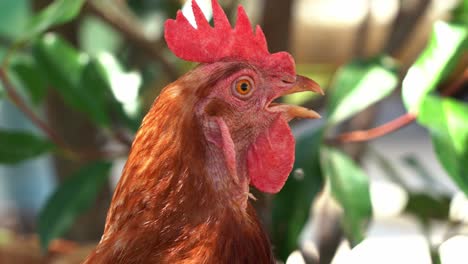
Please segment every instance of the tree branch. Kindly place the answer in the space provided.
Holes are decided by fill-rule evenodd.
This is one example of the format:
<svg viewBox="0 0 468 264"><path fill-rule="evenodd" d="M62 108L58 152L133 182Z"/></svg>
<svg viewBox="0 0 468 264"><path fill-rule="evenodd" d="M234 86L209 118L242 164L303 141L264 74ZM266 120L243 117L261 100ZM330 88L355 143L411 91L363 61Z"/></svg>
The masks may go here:
<svg viewBox="0 0 468 264"><path fill-rule="evenodd" d="M10 81L4 68L2 67L0 70L0 79L4 85L4 89L11 100L16 106L19 109L31 120L33 124L37 127L55 144L64 149L68 149L64 141L42 120L30 109L12 85Z"/></svg>
<svg viewBox="0 0 468 264"><path fill-rule="evenodd" d="M417 119L417 115L412 113L408 113L401 116L383 125L367 130L356 131L344 133L333 139L329 140L330 143L339 143L362 142L367 141L389 134L398 130L410 124Z"/></svg>
<svg viewBox="0 0 468 264"><path fill-rule="evenodd" d="M138 26L127 22L122 19L114 12L108 10L101 7L93 1L88 0L85 5L85 9L94 15L98 17L118 31L130 42L147 53L153 58L161 63L164 70L170 79L174 81L180 76L177 71L171 64L161 53L161 51L158 47L157 43L151 41L146 38L143 32L140 31Z"/></svg>
<svg viewBox="0 0 468 264"><path fill-rule="evenodd" d="M16 91L9 79L5 68L1 67L0 70L0 80L3 84L5 90L8 96L15 106L26 115L26 116L35 126L41 130L50 141L60 148L60 152L66 157L73 160L80 160L87 161L99 159L106 159L124 155L126 151L121 152L123 153L116 153L104 151L76 151L70 148L58 134L54 130L29 108L25 101L21 97ZM128 145L128 143L124 145Z"/></svg>
<svg viewBox="0 0 468 264"><path fill-rule="evenodd" d="M383 125L367 130L363 130L344 133L335 138L329 139L326 141L331 144L341 143L362 142L372 140L394 132L414 122L417 118L417 113L407 113ZM444 89L441 93L442 96L450 96L455 94L468 80L468 69L466 69L462 75Z"/></svg>

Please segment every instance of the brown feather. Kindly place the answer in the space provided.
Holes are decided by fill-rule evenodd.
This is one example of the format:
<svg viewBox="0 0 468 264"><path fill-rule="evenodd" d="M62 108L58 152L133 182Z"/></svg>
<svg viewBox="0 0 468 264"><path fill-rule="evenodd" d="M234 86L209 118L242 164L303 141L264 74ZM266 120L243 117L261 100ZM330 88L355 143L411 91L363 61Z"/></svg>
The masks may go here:
<svg viewBox="0 0 468 264"><path fill-rule="evenodd" d="M227 63L215 72L204 74L197 68L174 83L165 88L145 118L134 142L121 179L115 193L109 211L104 234L99 245L85 263L270 263L274 262L269 241L251 206L243 208L232 202L233 197L229 191L224 192L214 188L205 165L205 158L207 154L206 143L198 121L195 117L194 110L196 103L207 94L217 81L246 66L239 63Z"/></svg>

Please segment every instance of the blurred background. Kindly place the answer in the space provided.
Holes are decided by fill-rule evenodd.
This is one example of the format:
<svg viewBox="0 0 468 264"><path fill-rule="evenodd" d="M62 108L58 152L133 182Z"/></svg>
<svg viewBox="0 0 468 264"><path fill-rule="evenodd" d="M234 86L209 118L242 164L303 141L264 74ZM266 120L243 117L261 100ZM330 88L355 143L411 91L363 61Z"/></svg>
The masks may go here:
<svg viewBox="0 0 468 264"><path fill-rule="evenodd" d="M298 73L315 79L326 91L326 97L299 94L283 99L291 103L302 104L323 114L321 121L296 121L291 124L297 140L295 168L285 187L278 195L270 196L253 191L258 200L254 205L270 233L279 263L466 263L468 243L468 109L467 69L468 0L219 0L231 20L235 21L238 4L244 5L253 24L261 25L267 38L270 52L289 50L296 59ZM192 17L190 3L180 0L55 0L0 0L0 161L0 263L80 263L100 239L108 206L135 133L143 117L162 88L196 65L176 58L168 49L162 36L164 21L181 9L187 17ZM207 18L211 20L211 0L197 0Z"/></svg>

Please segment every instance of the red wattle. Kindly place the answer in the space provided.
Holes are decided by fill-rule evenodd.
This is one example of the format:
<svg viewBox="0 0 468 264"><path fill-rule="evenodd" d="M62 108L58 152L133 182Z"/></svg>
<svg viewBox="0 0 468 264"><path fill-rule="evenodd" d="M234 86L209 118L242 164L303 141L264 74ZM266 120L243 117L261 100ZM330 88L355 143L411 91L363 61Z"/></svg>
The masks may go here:
<svg viewBox="0 0 468 264"><path fill-rule="evenodd" d="M295 141L287 121L278 117L266 131L259 135L254 143L250 147L248 151L247 158L248 173L251 180L251 184L261 191L268 193L276 193L280 191L287 179L293 167L294 161Z"/></svg>

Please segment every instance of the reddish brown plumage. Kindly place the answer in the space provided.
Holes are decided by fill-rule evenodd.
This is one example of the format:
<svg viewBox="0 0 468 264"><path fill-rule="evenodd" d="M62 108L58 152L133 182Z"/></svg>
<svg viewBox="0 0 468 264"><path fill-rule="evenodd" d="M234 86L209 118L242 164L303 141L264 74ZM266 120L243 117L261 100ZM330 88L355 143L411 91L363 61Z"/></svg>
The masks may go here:
<svg viewBox="0 0 468 264"><path fill-rule="evenodd" d="M250 205L247 210L237 207L234 185L232 190L215 190L207 174L204 157L206 143L201 134L200 125L193 114L196 101L207 94L212 83L240 67L239 63L222 69L208 80L201 82L190 73L165 89L157 100L144 120L135 140L121 179L117 188L108 214L107 223L102 241L86 263L228 263L267 263L273 261L269 242Z"/></svg>
<svg viewBox="0 0 468 264"><path fill-rule="evenodd" d="M278 192L283 185L294 161L294 140L287 124L294 117L317 118L318 114L305 108L271 103L277 98L285 94L303 91L322 92L313 80L295 75L294 64L291 56L286 53L279 56L269 55L260 64L258 55L251 61L243 51L241 57L228 57L200 65L163 90L144 119L138 132L108 213L104 234L98 246L85 263L208 263L273 263L274 259L268 238L248 201L250 184L265 192ZM247 80L248 93L242 94L232 88ZM274 63L281 57L285 58L281 64Z"/></svg>

